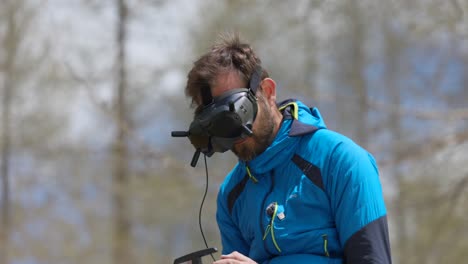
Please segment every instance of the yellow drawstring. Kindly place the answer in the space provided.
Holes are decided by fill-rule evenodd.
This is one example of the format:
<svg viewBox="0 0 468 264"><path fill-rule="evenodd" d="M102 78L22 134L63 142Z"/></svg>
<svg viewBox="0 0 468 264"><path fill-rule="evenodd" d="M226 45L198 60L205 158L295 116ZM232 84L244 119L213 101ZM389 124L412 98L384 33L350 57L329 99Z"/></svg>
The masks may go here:
<svg viewBox="0 0 468 264"><path fill-rule="evenodd" d="M258 180L252 175L248 166L246 166L246 170L249 177L254 183L258 183Z"/></svg>
<svg viewBox="0 0 468 264"><path fill-rule="evenodd" d="M297 103L295 102L291 102L289 103L288 103L280 107L279 106L279 111L281 111L285 109L285 108L289 106L293 106L292 115L297 121L298 117L298 108L299 108Z"/></svg>
<svg viewBox="0 0 468 264"><path fill-rule="evenodd" d="M329 257L328 246L328 241L327 234L323 234L325 235L322 235L322 237L324 241L324 252L327 257Z"/></svg>
<svg viewBox="0 0 468 264"><path fill-rule="evenodd" d="M281 252L281 250L279 246L276 241L274 233L274 219L276 218L278 207L276 201L274 204L274 210L270 223L266 228L265 233L263 237L263 240L265 240L267 236L270 232L271 230L271 234L272 240L274 245L278 251L279 252Z"/></svg>

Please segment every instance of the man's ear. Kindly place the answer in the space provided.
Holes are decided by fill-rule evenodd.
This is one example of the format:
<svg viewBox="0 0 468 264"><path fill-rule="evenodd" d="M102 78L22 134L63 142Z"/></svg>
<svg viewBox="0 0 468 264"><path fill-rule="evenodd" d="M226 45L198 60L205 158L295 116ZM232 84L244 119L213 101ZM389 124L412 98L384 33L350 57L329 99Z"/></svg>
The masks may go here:
<svg viewBox="0 0 468 264"><path fill-rule="evenodd" d="M263 79L260 85L261 85L261 87L263 94L267 100L271 103L272 101L276 106L276 84L274 80L270 78L266 78L264 79Z"/></svg>

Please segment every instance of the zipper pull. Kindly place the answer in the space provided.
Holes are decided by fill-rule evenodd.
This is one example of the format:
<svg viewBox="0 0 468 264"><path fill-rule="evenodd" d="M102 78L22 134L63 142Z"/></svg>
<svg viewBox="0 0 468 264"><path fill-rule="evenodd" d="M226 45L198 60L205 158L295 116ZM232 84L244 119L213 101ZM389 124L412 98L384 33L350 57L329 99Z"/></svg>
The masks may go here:
<svg viewBox="0 0 468 264"><path fill-rule="evenodd" d="M273 218L273 215L276 209L276 202L271 202L273 203L270 203L266 209L266 214L271 218Z"/></svg>

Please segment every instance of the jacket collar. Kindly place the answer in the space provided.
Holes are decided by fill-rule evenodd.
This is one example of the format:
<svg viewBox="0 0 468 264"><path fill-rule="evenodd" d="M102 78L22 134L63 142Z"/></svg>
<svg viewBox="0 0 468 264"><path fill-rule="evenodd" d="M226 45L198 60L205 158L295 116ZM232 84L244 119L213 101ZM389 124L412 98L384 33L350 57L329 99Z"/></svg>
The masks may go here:
<svg viewBox="0 0 468 264"><path fill-rule="evenodd" d="M247 162L240 161L244 166L248 166L251 172L256 176L267 172L291 159L293 154L295 153L296 147L302 135L313 133L321 128L313 124L302 122L302 119L308 120L308 116L312 116L311 110L301 103L295 100L288 100L281 103L279 109L282 110L283 118L281 125L272 143L266 150L251 161ZM320 116L320 122L317 123L319 126L322 122Z"/></svg>
<svg viewBox="0 0 468 264"><path fill-rule="evenodd" d="M301 111L297 100L293 99L288 99L283 101L278 104L278 108L282 110L283 118L286 119L293 119L289 133L289 136L301 136L306 134L313 133L320 128L316 126L311 124L304 123L299 120L299 111Z"/></svg>

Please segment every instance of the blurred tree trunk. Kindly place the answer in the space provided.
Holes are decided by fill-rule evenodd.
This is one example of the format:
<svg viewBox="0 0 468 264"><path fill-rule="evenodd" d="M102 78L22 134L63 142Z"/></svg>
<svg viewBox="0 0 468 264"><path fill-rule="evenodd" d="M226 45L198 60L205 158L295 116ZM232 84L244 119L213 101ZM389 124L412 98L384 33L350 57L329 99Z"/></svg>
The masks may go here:
<svg viewBox="0 0 468 264"><path fill-rule="evenodd" d="M114 224L113 255L113 262L117 264L126 264L131 263L130 238L131 228L128 201L128 154L127 117L125 100L127 87L126 54L126 47L127 33L126 28L128 12L125 0L116 0L118 16L117 17L117 34L116 38L117 46L116 69L117 69L116 84L115 110L116 118L116 135L113 148L113 165L113 217Z"/></svg>
<svg viewBox="0 0 468 264"><path fill-rule="evenodd" d="M365 10L359 5L359 1L345 1L339 3L337 9L342 16L344 21L344 26L341 33L331 45L335 46L337 51L334 58L337 62L335 71L337 82L335 90L336 112L341 132L348 135L360 145L367 148L367 139L369 136L367 121L368 115L368 97L366 83L363 74L367 65L365 60L366 56L366 52L364 48L367 38L366 34L367 24L364 23Z"/></svg>
<svg viewBox="0 0 468 264"><path fill-rule="evenodd" d="M394 214L395 223L394 227L396 235L394 246L395 246L395 252L399 252L398 253L394 262L403 263L407 262L402 260L407 257L407 252L411 252L406 238L407 234L406 214L405 203L406 199L404 175L399 170L399 163L402 153L401 149L405 146L402 145L403 133L401 116L397 108L390 111L387 125L392 137L392 143L389 148L391 152L392 161L391 172L395 180L398 194L394 203ZM401 101L400 88L397 81L400 75L399 68L399 58L398 54L402 54L402 45L401 41L396 34L392 31L388 22L384 22L383 26L385 39L385 54L386 76L384 80L385 84L385 92L391 106L401 106Z"/></svg>
<svg viewBox="0 0 468 264"><path fill-rule="evenodd" d="M10 142L10 129L11 99L12 91L8 71L8 57L4 73L6 73L4 77L2 108L2 131L1 166L2 192L1 198L2 200L2 209L1 238L0 257L1 255L0 263L4 264L8 263L8 244L9 238L10 200L9 177Z"/></svg>
<svg viewBox="0 0 468 264"><path fill-rule="evenodd" d="M368 111L368 96L366 84L363 75L363 73L366 67L365 60L366 52L363 50L366 39L365 24L362 17L365 13L360 10L359 1L354 1L349 4L350 10L350 18L352 22L353 32L352 30L353 37L350 45L351 64L349 69L350 73L350 79L355 100L352 100L356 103L355 121L356 119L355 132L356 140L362 147L367 147L369 134L367 125Z"/></svg>
<svg viewBox="0 0 468 264"><path fill-rule="evenodd" d="M303 74L304 78L305 90L309 92L310 96L315 102L319 102L319 96L317 84L316 80L318 75L318 71L319 65L317 62L317 56L315 51L318 50L317 40L314 35L312 26L309 21L311 12L315 9L313 1L311 1L307 3L304 14L301 18L303 26L303 30L304 54L306 57L304 64L304 70Z"/></svg>
<svg viewBox="0 0 468 264"><path fill-rule="evenodd" d="M7 255L8 251L9 231L9 211L10 213L9 205L10 203L9 174L10 144L10 126L11 104L12 89L10 80L11 74L12 58L14 54L9 49L9 47L5 47L7 56L4 64L2 70L4 74L3 79L2 115L2 136L1 141L2 145L1 150L1 168L2 192L1 198L2 200L1 240L0 255L1 256L0 263L8 264L8 259ZM11 24L8 24L8 32L10 33ZM8 39L6 42L8 44Z"/></svg>
<svg viewBox="0 0 468 264"><path fill-rule="evenodd" d="M1 168L0 170L2 183L1 208L2 215L1 220L0 243L0 263L4 264L8 264L8 252L10 225L10 188L9 184L10 172L9 164L11 155L11 116L12 98L14 82L14 64L22 32L19 29L15 19L15 15L21 4L21 0L15 3L7 1L4 5L6 18L6 32L1 44L4 60L0 65L0 70L3 74L3 84L2 105L1 109L2 113L1 128Z"/></svg>

